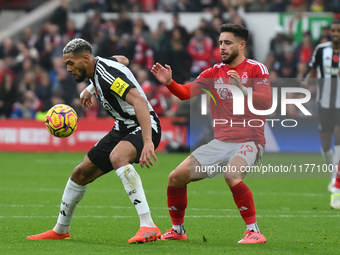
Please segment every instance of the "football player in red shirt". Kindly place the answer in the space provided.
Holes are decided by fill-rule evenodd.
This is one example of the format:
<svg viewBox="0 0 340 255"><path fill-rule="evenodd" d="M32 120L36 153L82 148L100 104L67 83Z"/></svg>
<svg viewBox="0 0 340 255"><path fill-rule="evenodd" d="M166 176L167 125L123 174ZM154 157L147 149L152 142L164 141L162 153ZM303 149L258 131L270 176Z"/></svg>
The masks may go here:
<svg viewBox="0 0 340 255"><path fill-rule="evenodd" d="M246 102L250 92L254 108L258 110L267 110L271 104L271 90L267 68L261 63L246 58L244 52L249 35L249 31L240 25L230 24L225 24L220 27L219 43L222 63L217 64L201 73L195 81L184 85L178 84L173 80L171 67L167 65L163 66L157 63L150 70L160 83L165 84L170 91L182 100L185 100L203 93L202 89L218 93L220 102L216 104L211 99L211 113L213 120L229 120L228 124L220 125L214 125L214 139L191 153L175 170L170 173L167 191L169 213L173 224L172 229L162 235L160 240L186 240L187 236L184 227L184 217L187 204L187 183L216 176L216 167L223 167L228 171L223 171L224 177L233 195L234 200L247 227L244 237L238 243L265 243L266 239L259 229L257 223L254 202L252 192L242 180L245 176L245 169L257 164L262 155L265 144L264 129L265 116L252 113L249 109L247 103L244 104L244 115L233 115L233 94L223 85L237 86ZM261 123L248 125L249 120ZM205 171L197 171L197 169L209 169Z"/></svg>

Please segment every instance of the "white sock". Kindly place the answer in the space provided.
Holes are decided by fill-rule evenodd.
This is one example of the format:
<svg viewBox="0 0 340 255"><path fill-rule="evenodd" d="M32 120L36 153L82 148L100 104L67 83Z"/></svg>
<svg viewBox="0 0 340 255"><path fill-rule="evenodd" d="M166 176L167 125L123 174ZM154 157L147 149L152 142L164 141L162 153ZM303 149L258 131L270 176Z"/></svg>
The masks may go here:
<svg viewBox="0 0 340 255"><path fill-rule="evenodd" d="M182 225L173 225L172 228L174 229L176 233L181 234L185 234L184 224L180 224Z"/></svg>
<svg viewBox="0 0 340 255"><path fill-rule="evenodd" d="M84 185L79 185L71 180L70 178L67 183L64 191L60 208L60 211L57 223L53 229L56 232L60 234L64 234L68 232L69 232L70 226L76 207L78 203L83 197L87 188L87 185L83 186Z"/></svg>
<svg viewBox="0 0 340 255"><path fill-rule="evenodd" d="M128 195L132 203L134 204L140 219L140 226L155 227L155 225L151 217L150 211L145 195L140 176L138 174L132 165L128 164L117 169L116 173L121 180Z"/></svg>
<svg viewBox="0 0 340 255"><path fill-rule="evenodd" d="M255 223L247 225L246 226L247 229L251 231L261 233L257 224L257 222L255 222Z"/></svg>

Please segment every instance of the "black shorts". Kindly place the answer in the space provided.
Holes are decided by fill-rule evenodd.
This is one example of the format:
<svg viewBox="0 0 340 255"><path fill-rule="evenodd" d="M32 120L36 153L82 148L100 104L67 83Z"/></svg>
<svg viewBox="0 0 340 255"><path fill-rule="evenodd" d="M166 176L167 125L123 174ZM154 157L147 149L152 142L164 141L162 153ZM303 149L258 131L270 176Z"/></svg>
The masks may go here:
<svg viewBox="0 0 340 255"><path fill-rule="evenodd" d="M139 159L143 148L143 142L141 128L137 127L138 128L131 129L124 132L118 131L113 129L99 141L91 149L87 154L90 160L103 171L107 173L114 169L113 168L109 157L111 152L120 141L128 141L136 148L137 152L137 156L134 163L139 163ZM152 128L152 139L155 149L157 148L160 142L161 138L161 129L158 125L158 133Z"/></svg>
<svg viewBox="0 0 340 255"><path fill-rule="evenodd" d="M340 126L340 109L336 109L332 108L328 109L329 108L323 108L319 107L318 109L319 127L319 132L329 132L333 133L334 131L335 126Z"/></svg>

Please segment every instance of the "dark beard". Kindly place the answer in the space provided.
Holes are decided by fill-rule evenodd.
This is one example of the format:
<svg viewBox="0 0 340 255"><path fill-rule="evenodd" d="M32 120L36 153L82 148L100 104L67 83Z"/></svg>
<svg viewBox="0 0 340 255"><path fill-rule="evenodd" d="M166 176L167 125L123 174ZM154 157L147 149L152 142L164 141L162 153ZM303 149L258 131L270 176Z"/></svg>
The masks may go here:
<svg viewBox="0 0 340 255"><path fill-rule="evenodd" d="M229 58L221 61L225 64L229 64L233 62L236 58L237 56L238 58L238 53L239 52L235 51L229 56Z"/></svg>
<svg viewBox="0 0 340 255"><path fill-rule="evenodd" d="M76 79L75 77L75 79L78 83L83 82L86 78L86 70L81 70L80 72L80 76Z"/></svg>

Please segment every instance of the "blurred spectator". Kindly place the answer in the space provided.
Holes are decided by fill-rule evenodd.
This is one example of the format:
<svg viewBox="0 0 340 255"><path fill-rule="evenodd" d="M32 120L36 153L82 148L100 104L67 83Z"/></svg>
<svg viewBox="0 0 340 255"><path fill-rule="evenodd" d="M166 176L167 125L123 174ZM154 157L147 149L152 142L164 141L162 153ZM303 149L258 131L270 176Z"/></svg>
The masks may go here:
<svg viewBox="0 0 340 255"><path fill-rule="evenodd" d="M65 34L68 36L69 40L73 39L77 37L80 37L80 32L76 27L74 21L75 20L69 19L68 18L66 25L66 30Z"/></svg>
<svg viewBox="0 0 340 255"><path fill-rule="evenodd" d="M143 68L145 68L149 70L151 69L153 64L154 64L154 55L152 46L152 42L151 35L148 33L143 33L141 28L138 26L134 26L133 33L133 38L135 45L135 49L133 58L133 62L140 64Z"/></svg>
<svg viewBox="0 0 340 255"><path fill-rule="evenodd" d="M249 4L249 9L248 7L249 12L268 12L270 10L271 6L271 4L269 0L255 0Z"/></svg>
<svg viewBox="0 0 340 255"><path fill-rule="evenodd" d="M18 97L17 90L17 86L14 81L12 76L9 73L5 74L0 85L0 118L8 118L10 115L12 111L13 104L17 101L17 95Z"/></svg>
<svg viewBox="0 0 340 255"><path fill-rule="evenodd" d="M289 12L296 12L300 13L302 12L306 12L308 8L307 9L307 5L306 0L290 0L290 4L287 6L286 11Z"/></svg>
<svg viewBox="0 0 340 255"><path fill-rule="evenodd" d="M323 2L325 1L321 0L313 0L310 6L309 10L313 12L319 12L317 13L324 12L324 4Z"/></svg>
<svg viewBox="0 0 340 255"><path fill-rule="evenodd" d="M302 42L298 45L295 51L297 56L298 61L305 63L308 63L310 60L311 56L313 52L314 47L311 36L310 32L305 32L303 36Z"/></svg>
<svg viewBox="0 0 340 255"><path fill-rule="evenodd" d="M210 61L211 61L212 52L213 48L213 44L212 39L205 34L204 34L203 30L199 28L195 30L194 35L191 39L187 48L187 49L193 60L193 62L190 70L193 77L197 77L199 73L206 69L211 65Z"/></svg>
<svg viewBox="0 0 340 255"><path fill-rule="evenodd" d="M73 98L78 97L77 90L76 91L77 84L73 77L67 72L65 68L63 68L57 70L57 81L55 85L54 83L54 88L60 93L62 98L65 102L66 104L71 105L73 100Z"/></svg>
<svg viewBox="0 0 340 255"><path fill-rule="evenodd" d="M117 33L118 35L127 34L131 35L133 30L133 23L131 19L128 16L127 12L123 11L119 13L119 15L117 27Z"/></svg>
<svg viewBox="0 0 340 255"><path fill-rule="evenodd" d="M50 79L50 78L47 72L42 72L42 75L40 79L40 82L38 82L34 91L36 95L42 102L42 111L45 111L49 109L50 108L49 101L51 97L52 93L52 85Z"/></svg>
<svg viewBox="0 0 340 255"><path fill-rule="evenodd" d="M14 79L15 81L16 77L13 71L9 68L7 66L5 62L5 61L0 58L0 84L1 84L5 75L7 74L11 75L13 81Z"/></svg>
<svg viewBox="0 0 340 255"><path fill-rule="evenodd" d="M171 31L171 35L172 34L174 30L178 30L182 41L185 47L186 47L189 41L189 35L185 27L181 25L179 19L179 15L176 13L174 13L172 17L173 27Z"/></svg>
<svg viewBox="0 0 340 255"><path fill-rule="evenodd" d="M26 27L28 28L25 28L23 32L23 36L22 40L26 43L27 46L28 44L28 47L34 47L37 41L37 35L35 34L33 34L32 29L30 27Z"/></svg>
<svg viewBox="0 0 340 255"><path fill-rule="evenodd" d="M50 19L51 23L57 25L61 34L65 34L66 32L68 16L69 6L69 0L62 0L60 5L53 13Z"/></svg>
<svg viewBox="0 0 340 255"><path fill-rule="evenodd" d="M132 60L134 55L134 45L132 39L131 41L131 37L128 33L124 33L119 39L117 43L116 53L120 55L124 55L125 56L130 60Z"/></svg>
<svg viewBox="0 0 340 255"><path fill-rule="evenodd" d="M105 5L98 0L86 0L86 2L80 7L80 11L83 12L87 12L92 10L95 11L99 11L103 12L106 11Z"/></svg>
<svg viewBox="0 0 340 255"><path fill-rule="evenodd" d="M177 13L180 12L192 12L196 11L195 3L193 1L187 0L177 0L174 6L173 7L173 12Z"/></svg>
<svg viewBox="0 0 340 255"><path fill-rule="evenodd" d="M158 11L168 12L172 12L174 11L177 0L158 0L158 5L157 7Z"/></svg>
<svg viewBox="0 0 340 255"><path fill-rule="evenodd" d="M13 110L10 115L10 118L15 119L34 119L36 113L34 109L34 103L36 99L36 98L33 91L29 90L27 90L23 95L20 101L20 102L15 103Z"/></svg>
<svg viewBox="0 0 340 255"><path fill-rule="evenodd" d="M282 27L281 26L277 26L275 29L275 37L270 40L270 50L273 55L275 59L281 60L283 55L283 49L284 51L283 45L289 40L287 36L285 35Z"/></svg>
<svg viewBox="0 0 340 255"><path fill-rule="evenodd" d="M184 46L179 40L174 39L170 41L171 45L168 49L167 59L167 63L171 66L172 66L173 74L173 79L181 83L185 83L183 82L190 79L188 69L189 71L192 64L192 58Z"/></svg>
<svg viewBox="0 0 340 255"><path fill-rule="evenodd" d="M138 72L136 77L138 82L141 86L146 95L149 102L153 108L157 115L162 116L165 109L166 109L167 105L165 98L160 92L159 94L158 87L154 86L149 79L149 72L144 69L140 69Z"/></svg>
<svg viewBox="0 0 340 255"><path fill-rule="evenodd" d="M18 52L18 51L14 44L12 39L10 38L5 38L3 42L0 46L0 59L2 59L8 64L10 64L15 57L17 56Z"/></svg>
<svg viewBox="0 0 340 255"><path fill-rule="evenodd" d="M272 12L285 12L287 7L289 3L288 0L273 0L270 7L269 11Z"/></svg>
<svg viewBox="0 0 340 255"><path fill-rule="evenodd" d="M151 33L153 41L153 45L155 56L155 62L165 63L167 60L167 55L166 57L169 40L169 32L166 27L166 23L164 21L160 21L156 30Z"/></svg>
<svg viewBox="0 0 340 255"><path fill-rule="evenodd" d="M322 27L321 31L321 35L319 39L319 41L318 39L315 45L317 45L323 42L330 41L331 41L330 30L330 26L324 26L326 27Z"/></svg>

